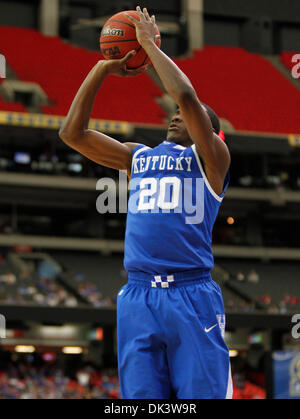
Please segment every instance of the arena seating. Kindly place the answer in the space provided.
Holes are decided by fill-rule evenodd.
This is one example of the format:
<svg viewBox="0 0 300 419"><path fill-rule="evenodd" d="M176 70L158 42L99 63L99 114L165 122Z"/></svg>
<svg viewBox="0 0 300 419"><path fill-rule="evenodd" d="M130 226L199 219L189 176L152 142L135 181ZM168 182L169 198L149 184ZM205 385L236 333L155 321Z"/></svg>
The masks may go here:
<svg viewBox="0 0 300 419"><path fill-rule="evenodd" d="M54 279L48 279L40 277L35 271L34 273L24 272L21 274L17 272L7 258L0 256L0 304L23 305L58 306L77 306L78 304L76 297L66 290L63 285Z"/></svg>
<svg viewBox="0 0 300 419"><path fill-rule="evenodd" d="M6 102L0 97L0 111L21 112L27 112L27 111L23 104L19 103L11 102ZM0 85L3 81L3 79L0 79Z"/></svg>
<svg viewBox="0 0 300 419"><path fill-rule="evenodd" d="M223 284L219 284L221 288L224 302L225 309L226 313L245 313L254 312L255 308L254 304L251 304L246 301L234 293L230 290L227 289L224 283Z"/></svg>
<svg viewBox="0 0 300 419"><path fill-rule="evenodd" d="M254 302L250 302L242 297L228 286L230 276L227 271L226 271L219 266L217 261L214 268L211 272L213 280L220 286L222 292L226 313L235 312L239 313L244 312L253 312L256 308ZM226 276L225 278L224 273Z"/></svg>
<svg viewBox="0 0 300 419"><path fill-rule="evenodd" d="M4 26L0 26L1 51L6 57L7 61L21 80L39 83L54 104L42 107L44 114L66 115L74 97L80 85L89 71L102 57L100 52L90 51L83 48L73 46L63 41L58 37L45 36L36 30ZM154 99L163 94L146 73L137 77L124 79L111 76L103 85L101 93L96 99L92 117L107 120L119 120L138 123L161 124L166 115Z"/></svg>
<svg viewBox="0 0 300 419"><path fill-rule="evenodd" d="M231 47L207 46L202 50L195 50L192 57L174 60L191 80L201 100L211 105L220 116L230 121L234 128L238 130L283 133L300 133L297 111L300 107L300 92L265 59L259 55L250 53L243 49ZM100 53L71 45L56 37L45 36L36 30L4 26L0 26L1 49L10 65L21 80L38 82L54 104L42 107L44 113L50 114L65 115L81 83L88 72L98 60L102 58ZM145 73L135 78L108 77L95 101L92 117L110 120L120 120L138 123L163 124L166 114L154 99L164 94Z"/></svg>
<svg viewBox="0 0 300 419"><path fill-rule="evenodd" d="M110 299L114 300L119 290L127 281L127 275L123 267L123 258L120 256L112 256L106 257L102 256L97 253L86 253L80 252L80 256L74 252L63 251L65 252L51 252L51 256L55 261L61 265L65 272L64 279L68 284L71 287L84 297L88 297L89 295L97 294L97 290L102 296L104 302Z"/></svg>
<svg viewBox="0 0 300 419"><path fill-rule="evenodd" d="M60 251L53 251L50 256L64 269L59 281L41 278L37 273L29 275L20 276L9 263L8 259L1 257L0 264L0 303L11 304L36 304L44 306L57 306L61 305L74 306L86 304L96 307L109 306L116 303L116 296L121 287L127 282L127 275L123 268L122 257L118 256L101 256L96 253L81 253L79 258L76 252ZM262 309L271 313L283 313L292 312L300 309L300 288L296 280L300 264L279 262L270 264L256 261L228 260L218 259L218 265L230 275L228 279L222 279L212 271L213 279L221 286L226 312L252 312ZM257 273L259 279L255 282L249 280L249 273L254 269ZM244 280L240 282L237 278L238 273L244 273ZM285 272L284 282L282 279L281 272Z"/></svg>
<svg viewBox="0 0 300 419"><path fill-rule="evenodd" d="M8 365L5 361L5 367L0 368L0 400L5 399L94 399L121 399L119 380L116 369L100 370L90 366L75 367L77 371L71 377L66 374L58 362L52 362L50 366L39 355L39 360L38 367L27 362L23 361L11 361ZM234 379L233 384L233 399L265 399L266 395L265 390L248 381L235 385ZM80 381L80 374L87 378L87 383L82 384Z"/></svg>
<svg viewBox="0 0 300 419"><path fill-rule="evenodd" d="M63 272L56 275L49 276L41 274L36 267L34 272L24 271L21 275L10 262L8 257L0 256L0 304L12 304L50 306L54 307L59 306L73 307L90 305L98 308L115 304L117 294L122 285L127 282L127 276L122 276L123 272L122 267L122 258L102 257L97 254L80 254L80 258L76 253L62 252L55 252L52 256L59 265L63 268Z"/></svg>
<svg viewBox="0 0 300 419"><path fill-rule="evenodd" d="M212 106L219 115L231 122L235 129L240 130L280 133L300 133L299 119L300 91L294 86L265 59L259 55L250 53L240 48L228 47L206 46L202 51L194 50L194 57L174 60L186 74L188 74L198 94L202 101Z"/></svg>
<svg viewBox="0 0 300 419"><path fill-rule="evenodd" d="M9 102L5 102L0 98L0 111L15 112L27 112L27 111L23 104L19 103Z"/></svg>
<svg viewBox="0 0 300 419"><path fill-rule="evenodd" d="M280 313L293 312L299 310L300 306L300 285L298 281L299 271L299 263L293 262L281 262L265 263L257 261L246 261L236 260L232 261L222 260L218 260L218 264L228 271L231 275L231 280L234 288L238 290L243 294L262 304L269 312ZM258 282L252 282L247 279L248 273L253 269L258 273ZM237 275L240 271L245 277L245 281L237 281ZM284 278L281 276L284 271Z"/></svg>
<svg viewBox="0 0 300 419"><path fill-rule="evenodd" d="M103 297L103 306L105 302L111 300L113 303L118 291L127 281L127 275L123 267L123 261L121 256L110 256L104 257L94 253L81 253L79 258L74 252L51 252L51 256L65 269L66 273L64 279L73 289L80 293L80 287L84 292L90 290L91 295L96 293L96 290L99 290ZM255 306L244 299L226 287L226 281L222 280L220 276L213 270L213 279L218 283L221 288L227 313L228 312L251 312L255 311Z"/></svg>
<svg viewBox="0 0 300 419"><path fill-rule="evenodd" d="M16 356L11 355L11 360L8 364L5 356L3 362L0 357L0 400L5 399L116 399L120 398L120 389L117 371L114 369L100 370L83 363L82 367L73 365L76 370L71 376L66 374L60 362L53 361L50 363L42 360L43 354L32 357L30 362L23 360L16 360ZM79 380L82 375L88 380L83 383Z"/></svg>

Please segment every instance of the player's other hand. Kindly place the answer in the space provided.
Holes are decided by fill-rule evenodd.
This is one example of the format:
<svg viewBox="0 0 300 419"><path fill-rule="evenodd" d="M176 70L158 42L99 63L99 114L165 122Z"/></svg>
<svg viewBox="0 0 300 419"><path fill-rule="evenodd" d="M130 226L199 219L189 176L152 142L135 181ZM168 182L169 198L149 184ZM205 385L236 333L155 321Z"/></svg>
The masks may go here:
<svg viewBox="0 0 300 419"><path fill-rule="evenodd" d="M104 65L105 69L108 75L109 74L114 75L122 77L132 76L136 76L142 73L147 69L148 65L143 66L138 68L139 69L128 69L127 66L127 62L136 54L135 50L129 52L126 56L121 59L103 60L99 61L100 65Z"/></svg>
<svg viewBox="0 0 300 419"><path fill-rule="evenodd" d="M143 8L143 12L139 6L135 7L139 17L139 20L133 17L126 13L127 18L135 25L136 31L136 36L138 41L141 46L145 45L145 43L149 42L155 42L157 36L156 33L156 27L155 16L153 15L150 17L148 12L146 8Z"/></svg>

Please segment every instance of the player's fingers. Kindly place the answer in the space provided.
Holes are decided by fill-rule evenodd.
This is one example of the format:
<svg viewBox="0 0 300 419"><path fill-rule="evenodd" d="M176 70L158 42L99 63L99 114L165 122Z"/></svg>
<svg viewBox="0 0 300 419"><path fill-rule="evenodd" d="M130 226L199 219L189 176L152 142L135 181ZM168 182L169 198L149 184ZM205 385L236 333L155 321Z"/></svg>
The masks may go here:
<svg viewBox="0 0 300 419"><path fill-rule="evenodd" d="M139 21L135 18L126 13L125 12L126 17L134 24L138 23Z"/></svg>
<svg viewBox="0 0 300 419"><path fill-rule="evenodd" d="M144 7L143 12L145 17L147 21L150 21L150 17L148 12L146 7L145 9Z"/></svg>
<svg viewBox="0 0 300 419"><path fill-rule="evenodd" d="M152 23L155 24L156 24L156 22L155 15L152 15L151 18Z"/></svg>
<svg viewBox="0 0 300 419"><path fill-rule="evenodd" d="M136 10L140 18L140 20L144 20L145 22L146 18L144 14L141 10L140 6L138 6L137 5Z"/></svg>
<svg viewBox="0 0 300 419"><path fill-rule="evenodd" d="M122 64L126 64L136 53L136 52L137 51L133 50L129 52L121 59Z"/></svg>
<svg viewBox="0 0 300 419"><path fill-rule="evenodd" d="M138 70L140 70L140 72L144 72L146 70L148 70L146 69L150 66L148 65L149 64L145 65L139 68Z"/></svg>

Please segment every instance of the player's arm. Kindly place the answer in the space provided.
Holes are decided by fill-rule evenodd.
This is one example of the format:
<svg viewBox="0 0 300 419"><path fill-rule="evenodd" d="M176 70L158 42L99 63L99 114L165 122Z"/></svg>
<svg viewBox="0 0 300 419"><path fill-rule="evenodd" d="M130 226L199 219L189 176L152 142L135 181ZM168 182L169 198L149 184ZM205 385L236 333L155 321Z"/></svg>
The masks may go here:
<svg viewBox="0 0 300 419"><path fill-rule="evenodd" d="M136 7L140 18L140 22L128 15L127 16L135 25L137 33L137 38L139 42L146 51L150 59L166 90L178 105L184 120L191 139L195 143L198 154L200 155L204 162L207 177L211 185L216 193L221 193L223 188L224 179L230 164L230 155L226 145L214 132L209 118L206 112L203 108L191 83L187 77L172 60L157 47L155 43L155 18L148 15L147 9L143 9L143 13L139 7Z"/></svg>
<svg viewBox="0 0 300 419"><path fill-rule="evenodd" d="M90 117L96 95L99 89L107 75L112 74L119 76L135 76L145 70L144 67L137 70L129 70L126 66L127 61L136 53L132 51L120 60L101 60L94 66L82 84L77 93L59 132L60 138L71 147L95 162L108 167L119 170L126 170L130 173L132 149L138 145L134 143L122 143L100 132L88 129Z"/></svg>

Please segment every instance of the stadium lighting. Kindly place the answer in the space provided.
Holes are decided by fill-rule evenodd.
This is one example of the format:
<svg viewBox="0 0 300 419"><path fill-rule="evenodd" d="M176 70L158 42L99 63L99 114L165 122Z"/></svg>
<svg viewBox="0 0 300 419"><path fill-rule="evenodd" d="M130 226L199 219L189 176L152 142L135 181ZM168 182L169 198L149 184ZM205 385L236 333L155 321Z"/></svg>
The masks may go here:
<svg viewBox="0 0 300 419"><path fill-rule="evenodd" d="M14 352L21 353L31 353L35 352L35 347L32 345L18 345L16 346L15 346L14 350L16 351Z"/></svg>
<svg viewBox="0 0 300 419"><path fill-rule="evenodd" d="M238 351L236 350L229 350L229 356L232 357L237 357L238 355Z"/></svg>
<svg viewBox="0 0 300 419"><path fill-rule="evenodd" d="M65 354L79 354L83 353L83 349L82 347L78 347L74 346L75 347L68 346L66 346L62 348L62 352Z"/></svg>

